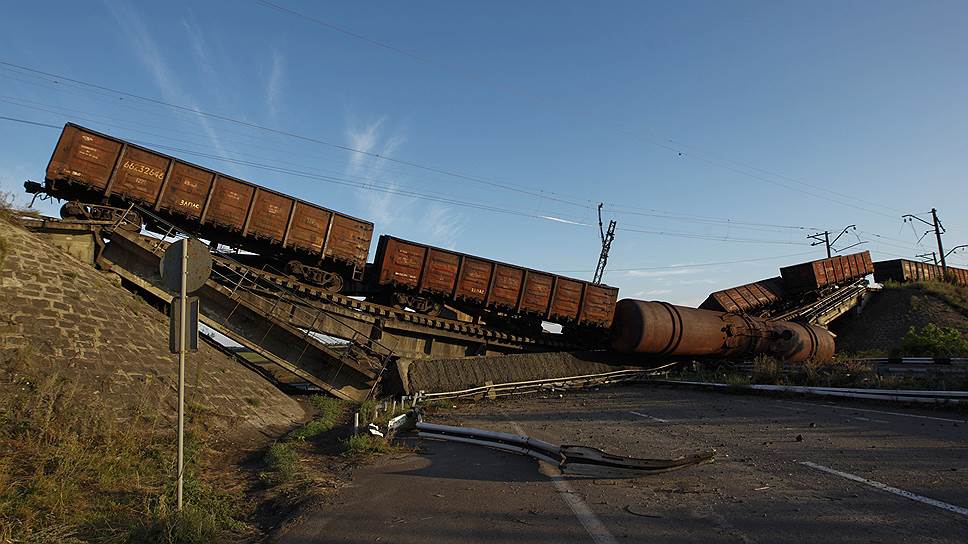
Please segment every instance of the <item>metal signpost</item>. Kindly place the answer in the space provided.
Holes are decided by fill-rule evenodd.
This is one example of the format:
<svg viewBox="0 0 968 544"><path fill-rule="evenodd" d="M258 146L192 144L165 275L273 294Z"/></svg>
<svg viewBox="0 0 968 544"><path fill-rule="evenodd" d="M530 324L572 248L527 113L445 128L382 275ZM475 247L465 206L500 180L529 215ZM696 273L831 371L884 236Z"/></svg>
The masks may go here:
<svg viewBox="0 0 968 544"><path fill-rule="evenodd" d="M200 241L188 238L180 240L170 245L160 263L160 273L165 287L171 291L179 293L178 307L177 311L173 300L171 315L172 322L171 331L177 331L177 337L170 340L170 345L174 351L176 347L179 358L178 380L177 447L177 509L181 511L183 500L184 451L184 402L186 354L192 348L197 349L198 309L197 299L193 300L191 316L189 320L189 293L198 290L210 276L212 268L212 259L207 247ZM194 331L191 338L188 331Z"/></svg>

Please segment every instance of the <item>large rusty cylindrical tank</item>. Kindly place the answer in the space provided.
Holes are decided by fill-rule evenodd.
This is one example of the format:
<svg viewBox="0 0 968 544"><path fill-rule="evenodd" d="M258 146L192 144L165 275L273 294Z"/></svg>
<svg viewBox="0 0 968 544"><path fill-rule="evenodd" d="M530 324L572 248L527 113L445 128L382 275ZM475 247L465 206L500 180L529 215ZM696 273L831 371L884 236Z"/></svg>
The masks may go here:
<svg viewBox="0 0 968 544"><path fill-rule="evenodd" d="M818 326L789 322L773 322L742 315L683 307L661 302L651 302L624 298L617 303L611 329L613 350L621 352L730 358L747 357L758 354L766 354L791 362L810 360L825 361L832 359L835 347L833 334Z"/></svg>

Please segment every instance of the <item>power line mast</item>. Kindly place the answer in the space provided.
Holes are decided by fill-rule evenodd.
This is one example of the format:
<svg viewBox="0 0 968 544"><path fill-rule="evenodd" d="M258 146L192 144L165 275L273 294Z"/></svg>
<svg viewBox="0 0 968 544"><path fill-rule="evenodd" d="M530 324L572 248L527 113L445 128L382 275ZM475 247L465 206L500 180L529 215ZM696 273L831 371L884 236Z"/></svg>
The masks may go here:
<svg viewBox="0 0 968 544"><path fill-rule="evenodd" d="M610 219L607 231L603 229L602 213L603 203L599 203L598 208L598 213L600 233L602 247L600 256L593 280L593 283L600 284L604 273L607 262L611 244L614 239L617 222Z"/></svg>
<svg viewBox="0 0 968 544"><path fill-rule="evenodd" d="M856 225L848 225L835 237L833 241L830 240L830 231L825 231L806 236L809 239L817 240L811 244L811 246L824 245L826 249L827 258L832 258L832 251L837 252L866 243L867 242L860 241L858 236L858 242L846 247L839 249L833 248L833 245L845 234L849 231L852 230L856 231Z"/></svg>
<svg viewBox="0 0 968 544"><path fill-rule="evenodd" d="M922 237L933 230L936 236L938 248L938 254L942 269L942 276L946 281L948 276L947 271L946 258L947 254L944 251L942 243L941 235L946 232L938 217L936 208L932 208L930 212L933 220L930 222L913 214L906 214L902 216L903 221L913 223L915 219L931 227L931 229L925 232Z"/></svg>

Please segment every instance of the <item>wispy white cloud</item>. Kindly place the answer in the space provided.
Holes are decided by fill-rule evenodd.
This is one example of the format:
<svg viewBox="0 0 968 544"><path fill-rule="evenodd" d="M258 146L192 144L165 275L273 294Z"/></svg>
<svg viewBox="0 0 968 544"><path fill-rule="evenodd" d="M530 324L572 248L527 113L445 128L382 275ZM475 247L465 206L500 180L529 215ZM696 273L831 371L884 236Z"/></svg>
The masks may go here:
<svg viewBox="0 0 968 544"><path fill-rule="evenodd" d="M362 181L369 187L379 187L376 189L363 191L360 196L372 220L388 226L402 217L401 210L412 205L414 199L396 194L399 185L394 179L385 179L386 161L375 159L366 154L371 153L390 157L406 141L402 134L396 133L386 136L382 128L387 118L383 117L367 124L357 125L351 122L346 131L346 137L350 146L363 153L350 153L346 169L346 174Z"/></svg>
<svg viewBox="0 0 968 544"><path fill-rule="evenodd" d="M272 60L266 87L266 98L268 111L271 118L275 119L278 115L281 103L282 88L285 76L285 58L279 50L273 49L272 54Z"/></svg>
<svg viewBox="0 0 968 544"><path fill-rule="evenodd" d="M630 277L647 278L661 278L673 276L688 275L701 273L705 271L699 268L673 268L675 269L653 270L630 270L626 272L626 275Z"/></svg>
<svg viewBox="0 0 968 544"><path fill-rule="evenodd" d="M170 69L150 30L139 13L129 3L104 0L105 6L117 23L116 27L137 57L149 73L166 101L183 104L195 109L200 109L197 103L189 93L185 92L175 72ZM192 25L183 20L183 24L189 32L189 38L197 61L203 70L213 70L204 40L196 25ZM227 152L209 119L202 116L194 116L207 137L211 145L221 156Z"/></svg>
<svg viewBox="0 0 968 544"><path fill-rule="evenodd" d="M632 295L637 297L642 296L655 296L667 294L672 292L672 290L666 289L647 289L636 292Z"/></svg>
<svg viewBox="0 0 968 544"><path fill-rule="evenodd" d="M542 215L541 218L551 221L568 224L574 225L585 226L592 226L592 225L585 223L568 220L552 216L546 216Z"/></svg>
<svg viewBox="0 0 968 544"><path fill-rule="evenodd" d="M360 193L360 198L367 210L367 217L379 224L384 229L415 237L430 244L451 248L456 246L467 222L467 217L459 211L442 203L424 200L417 197L399 194L397 190L402 188L406 181L395 170L392 174L387 170L388 162L372 156L393 157L407 140L400 129L390 129L387 117L382 117L367 123L357 123L351 119L347 124L346 139L350 146L364 153L350 153L346 167L346 175L370 188Z"/></svg>
<svg viewBox="0 0 968 544"><path fill-rule="evenodd" d="M466 224L466 217L452 209L433 202L429 207L421 220L430 242L443 247L454 249Z"/></svg>

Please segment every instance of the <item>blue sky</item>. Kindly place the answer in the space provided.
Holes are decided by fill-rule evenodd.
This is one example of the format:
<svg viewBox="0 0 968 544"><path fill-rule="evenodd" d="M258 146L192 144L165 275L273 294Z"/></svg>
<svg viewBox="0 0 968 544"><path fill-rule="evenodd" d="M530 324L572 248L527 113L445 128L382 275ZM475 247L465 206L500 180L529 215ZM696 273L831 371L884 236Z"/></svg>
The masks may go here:
<svg viewBox="0 0 968 544"><path fill-rule="evenodd" d="M968 4L961 2L396 2L327 3L271 0L292 14L255 0L198 2L18 2L6 8L0 24L0 61L50 73L52 77L0 64L0 116L58 125L72 120L372 221L378 231L525 265L590 279L599 251L595 206L604 201L606 216L620 223L605 280L622 288L622 296L697 304L714 290L776 275L777 267L824 256L804 238L816 228L838 231L851 223L878 261L932 249L899 215L939 208L948 247L968 242L966 163L968 159L968 39ZM0 119L0 189L21 195L23 179L42 179L58 131ZM70 82L65 77L234 119L229 122ZM968 253L952 257L953 264L968 265Z"/></svg>

